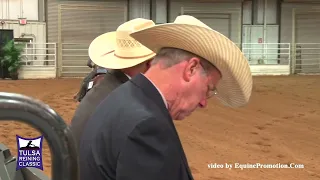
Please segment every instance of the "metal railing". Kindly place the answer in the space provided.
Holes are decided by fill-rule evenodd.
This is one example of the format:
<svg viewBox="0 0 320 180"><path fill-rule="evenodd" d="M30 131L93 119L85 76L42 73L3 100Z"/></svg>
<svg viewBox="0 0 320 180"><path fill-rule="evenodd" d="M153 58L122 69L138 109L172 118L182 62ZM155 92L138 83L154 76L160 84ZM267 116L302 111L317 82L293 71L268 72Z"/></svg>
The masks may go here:
<svg viewBox="0 0 320 180"><path fill-rule="evenodd" d="M22 55L23 60L22 61L25 66L52 67L56 67L57 55L57 47L56 43L26 43L25 46L24 51Z"/></svg>
<svg viewBox="0 0 320 180"><path fill-rule="evenodd" d="M295 55L295 62L293 67L295 73L320 73L320 43L296 43L295 46L295 51L293 52Z"/></svg>
<svg viewBox="0 0 320 180"><path fill-rule="evenodd" d="M0 121L12 120L21 122L30 125L41 133L47 141L52 155L52 180L79 180L79 170L78 151L76 147L76 142L70 129L62 118L52 109L46 104L36 99L19 94L0 92ZM24 174L24 176L29 176L29 178L25 177L25 179L42 179L37 174L30 172L28 174Z"/></svg>
<svg viewBox="0 0 320 180"><path fill-rule="evenodd" d="M89 57L88 54L88 50L89 44L81 43L62 43L61 45L60 52L60 56L59 60L61 60L61 64L60 71L61 76L70 77L70 76L75 77L81 77L88 73L91 69L90 68L86 66L86 61L87 63Z"/></svg>
<svg viewBox="0 0 320 180"><path fill-rule="evenodd" d="M250 65L289 65L293 73L320 73L320 43L298 43L294 45L287 43L242 43L241 46L238 42L237 45L248 59ZM85 65L89 57L88 54L89 43L63 43L58 46L60 51L56 52L56 43L45 43L41 44L31 43L27 43L24 55L24 61L26 66L55 66L59 71L60 76L65 77L83 77L92 70Z"/></svg>
<svg viewBox="0 0 320 180"><path fill-rule="evenodd" d="M245 55L248 60L250 65L289 65L290 63L291 56L290 43L243 43L242 46L242 51Z"/></svg>

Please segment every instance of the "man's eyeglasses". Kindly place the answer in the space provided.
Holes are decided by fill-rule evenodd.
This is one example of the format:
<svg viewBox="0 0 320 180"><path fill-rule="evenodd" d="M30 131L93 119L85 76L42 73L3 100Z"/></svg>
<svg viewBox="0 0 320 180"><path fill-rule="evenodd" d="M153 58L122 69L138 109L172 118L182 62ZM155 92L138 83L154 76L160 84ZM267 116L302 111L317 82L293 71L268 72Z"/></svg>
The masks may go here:
<svg viewBox="0 0 320 180"><path fill-rule="evenodd" d="M207 87L207 93L206 98L208 99L214 96L215 95L219 94L218 93L216 89L217 88L212 88L214 89L210 88L209 84ZM204 72L205 70L205 69L202 63L201 62L200 60L200 65L202 68Z"/></svg>
<svg viewBox="0 0 320 180"><path fill-rule="evenodd" d="M208 88L206 98L208 99L218 94L218 93L216 89L217 88L211 89L208 85Z"/></svg>

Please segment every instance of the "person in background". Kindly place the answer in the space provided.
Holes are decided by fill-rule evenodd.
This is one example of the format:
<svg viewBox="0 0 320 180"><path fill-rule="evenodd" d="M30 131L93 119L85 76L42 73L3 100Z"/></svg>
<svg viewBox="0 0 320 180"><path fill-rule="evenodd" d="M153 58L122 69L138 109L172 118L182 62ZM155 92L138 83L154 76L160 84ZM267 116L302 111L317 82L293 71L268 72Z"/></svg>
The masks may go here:
<svg viewBox="0 0 320 180"><path fill-rule="evenodd" d="M153 21L141 18L137 18L129 21L119 26L116 32L109 32L101 35L94 39L89 48L89 55L91 59L97 66L108 69L108 70L98 85L94 86L82 100L77 108L71 121L70 127L77 143L79 143L81 138L82 132L88 120L100 102L108 96L108 94L119 86L124 83L137 74L146 72L150 66L151 61L155 55L155 53L142 45L128 35L134 31L144 27L151 27L155 25Z"/></svg>
<svg viewBox="0 0 320 180"><path fill-rule="evenodd" d="M217 97L222 103L231 107L238 107L246 105L250 99L252 88L252 78L250 68L247 60L241 51L231 40L207 26L199 20L191 16L183 15L177 17L174 23L169 23L155 26L131 33L130 35L143 45L157 53L148 71L144 74L139 74L117 88L100 104L92 115L84 130L80 146L80 180L92 179L97 180L192 180L193 178L181 143L176 129L173 120L183 120L198 108L205 108L210 98Z"/></svg>
<svg viewBox="0 0 320 180"><path fill-rule="evenodd" d="M85 97L87 93L92 87L96 85L102 80L101 75L107 73L107 69L105 68L100 67L93 63L91 59L89 58L87 62L87 66L90 68L92 68L92 71L85 77L81 83L80 88L80 89L76 95L72 98L79 102Z"/></svg>
<svg viewBox="0 0 320 180"><path fill-rule="evenodd" d="M89 58L87 62L87 66L94 69L96 73L106 73L107 72L107 68L105 68L98 66Z"/></svg>
<svg viewBox="0 0 320 180"><path fill-rule="evenodd" d="M87 62L87 66L91 68L94 68L95 65L90 58L89 58Z"/></svg>

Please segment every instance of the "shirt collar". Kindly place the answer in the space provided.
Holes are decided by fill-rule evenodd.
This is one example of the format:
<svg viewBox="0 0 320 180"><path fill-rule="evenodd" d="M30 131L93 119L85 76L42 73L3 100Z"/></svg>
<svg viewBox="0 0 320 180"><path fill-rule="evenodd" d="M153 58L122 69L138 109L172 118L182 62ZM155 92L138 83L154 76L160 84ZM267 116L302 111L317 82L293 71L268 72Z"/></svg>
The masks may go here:
<svg viewBox="0 0 320 180"><path fill-rule="evenodd" d="M124 73L130 80L131 78L131 77L125 73Z"/></svg>
<svg viewBox="0 0 320 180"><path fill-rule="evenodd" d="M145 76L146 78L147 79L151 82L158 91L160 94L167 109L168 107L168 105L164 96L154 83L148 78ZM143 75L143 74L142 73L142 75Z"/></svg>

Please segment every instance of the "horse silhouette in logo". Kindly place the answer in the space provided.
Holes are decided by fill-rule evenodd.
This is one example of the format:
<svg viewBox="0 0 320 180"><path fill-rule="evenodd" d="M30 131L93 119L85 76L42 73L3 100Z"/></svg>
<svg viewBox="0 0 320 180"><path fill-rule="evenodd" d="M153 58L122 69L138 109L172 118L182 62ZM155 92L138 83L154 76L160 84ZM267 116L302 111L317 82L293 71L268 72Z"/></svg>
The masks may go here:
<svg viewBox="0 0 320 180"><path fill-rule="evenodd" d="M34 145L33 143L32 145L32 141L31 139L25 147L21 147L20 150L38 150L39 148L39 147Z"/></svg>

